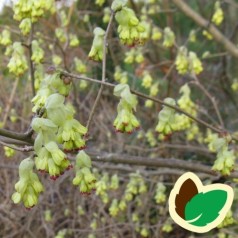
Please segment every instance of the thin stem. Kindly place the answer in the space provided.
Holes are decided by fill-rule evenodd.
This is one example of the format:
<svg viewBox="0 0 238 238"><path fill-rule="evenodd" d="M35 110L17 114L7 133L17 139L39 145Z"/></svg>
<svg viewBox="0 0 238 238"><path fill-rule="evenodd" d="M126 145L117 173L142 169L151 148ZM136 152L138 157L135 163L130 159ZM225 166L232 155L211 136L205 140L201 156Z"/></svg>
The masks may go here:
<svg viewBox="0 0 238 238"><path fill-rule="evenodd" d="M95 101L92 109L89 116L89 117L86 128L87 127L89 129L91 123L97 106L102 94L102 92L104 88L104 84L106 80L106 63L107 47L108 45L107 40L112 24L114 16L114 12L112 12L110 18L107 28L107 29L104 36L103 53L102 70L102 83L101 85Z"/></svg>
<svg viewBox="0 0 238 238"><path fill-rule="evenodd" d="M7 121L7 120L11 107L13 101L15 96L17 87L19 82L19 77L17 77L14 83L11 93L9 100L7 103L5 113L4 115L2 127L4 127Z"/></svg>
<svg viewBox="0 0 238 238"><path fill-rule="evenodd" d="M30 146L18 147L11 144L6 143L2 141L0 141L1 146L2 145L18 151L25 152L33 151L34 150L33 146Z"/></svg>
<svg viewBox="0 0 238 238"><path fill-rule="evenodd" d="M224 127L224 123L219 110L218 111L218 106L215 100L215 99L206 89L200 82L198 78L197 79L196 75L193 75L193 77L195 80L193 83L200 88L207 97L208 97L212 104L216 113L220 124L223 129Z"/></svg>

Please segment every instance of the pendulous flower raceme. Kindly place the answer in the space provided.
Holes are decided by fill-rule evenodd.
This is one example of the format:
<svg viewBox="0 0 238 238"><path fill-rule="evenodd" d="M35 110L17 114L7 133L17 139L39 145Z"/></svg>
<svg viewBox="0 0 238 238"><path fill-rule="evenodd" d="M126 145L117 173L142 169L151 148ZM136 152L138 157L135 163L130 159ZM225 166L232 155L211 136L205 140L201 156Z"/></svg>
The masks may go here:
<svg viewBox="0 0 238 238"><path fill-rule="evenodd" d="M107 173L104 173L100 180L96 182L95 187L96 185L96 195L99 195L100 196L103 203L106 204L109 202L108 190L110 186L109 181L109 177Z"/></svg>
<svg viewBox="0 0 238 238"><path fill-rule="evenodd" d="M143 35L145 31L145 27L143 25L136 16L134 11L130 8L126 6L127 1L121 0L114 0L112 4L111 8L115 13L115 18L118 24L119 24L118 29L119 37L121 42L126 45L130 46L134 46L138 44L144 44L145 40L146 40Z"/></svg>
<svg viewBox="0 0 238 238"><path fill-rule="evenodd" d="M159 204L164 203L166 200L166 193L165 195L166 188L163 183L159 182L160 183L157 183L156 193L154 198L155 198L156 203Z"/></svg>
<svg viewBox="0 0 238 238"><path fill-rule="evenodd" d="M226 138L215 138L215 140L213 142L213 147L217 154L217 156L214 164L212 168L214 170L221 172L222 175L229 175L232 170L234 169L235 159L235 155L233 150L229 150L228 146L228 142Z"/></svg>
<svg viewBox="0 0 238 238"><path fill-rule="evenodd" d="M96 179L94 175L91 171L91 166L92 168L90 157L83 151L81 151L77 154L76 159L76 163L75 167L76 175L73 180L73 184L79 186L80 192L83 194L87 195L91 194L92 191L96 189L95 185L96 181Z"/></svg>
<svg viewBox="0 0 238 238"><path fill-rule="evenodd" d="M117 107L117 110L118 114L113 124L117 132L122 132L122 133L126 132L130 134L136 129L140 128L140 124L139 122L133 113L136 109L137 101L137 99L135 95L131 94L129 86L126 84L118 84L114 89L114 95L121 98L119 103Z"/></svg>
<svg viewBox="0 0 238 238"><path fill-rule="evenodd" d="M27 209L29 209L33 207L38 203L39 195L43 190L43 187L36 173L34 173L33 169L34 165L34 161L30 158L26 158L20 163L19 168L19 181L15 184L15 188L16 192L12 194L12 199L15 204L22 202Z"/></svg>
<svg viewBox="0 0 238 238"><path fill-rule="evenodd" d="M37 169L41 172L45 172L49 173L50 177L52 180L56 180L59 176L63 174L65 170L69 170L72 166L64 153L59 149L57 144L52 141L46 144L40 149L35 158L35 164Z"/></svg>
<svg viewBox="0 0 238 238"><path fill-rule="evenodd" d="M191 51L189 53L186 47L182 46L181 48L180 46L175 62L176 68L179 74L183 75L187 73L194 74L192 73L199 74L203 71L202 63L195 53Z"/></svg>
<svg viewBox="0 0 238 238"><path fill-rule="evenodd" d="M124 192L123 200L127 201L131 201L132 200L134 196L148 192L147 191L147 187L145 182L143 178L139 172L138 170L136 173L132 173L130 174L130 178L129 182L126 187L125 194Z"/></svg>
<svg viewBox="0 0 238 238"><path fill-rule="evenodd" d="M33 53L31 57L31 59L34 63L38 64L42 62L44 57L44 52L42 48L40 46L38 41L37 40L33 40L31 44L32 44L32 49Z"/></svg>
<svg viewBox="0 0 238 238"><path fill-rule="evenodd" d="M212 17L212 22L216 25L218 26L223 22L224 18L224 13L221 7L220 1L216 1L215 4L214 8L215 10L215 11Z"/></svg>
<svg viewBox="0 0 238 238"><path fill-rule="evenodd" d="M175 41L175 36L174 32L169 28L171 27L167 27L164 29L163 40L163 46L167 48L172 47L174 45Z"/></svg>
<svg viewBox="0 0 238 238"><path fill-rule="evenodd" d="M28 69L27 60L24 53L24 49L21 43L19 42L15 42L13 45L13 49L12 56L7 66L10 72L17 76L19 76L21 75Z"/></svg>
<svg viewBox="0 0 238 238"><path fill-rule="evenodd" d="M102 28L98 27L96 27L93 32L94 33L94 37L91 49L88 55L89 59L96 61L101 61L103 58L103 45L105 32Z"/></svg>
<svg viewBox="0 0 238 238"><path fill-rule="evenodd" d="M80 124L80 122L72 118L73 119L67 119L64 123L59 129L58 133L57 134L57 139L60 144L63 144L63 149L66 151L78 150L86 148L85 141L83 138L87 133L87 128Z"/></svg>
<svg viewBox="0 0 238 238"><path fill-rule="evenodd" d="M29 34L30 31L32 26L32 23L30 18L24 18L21 22L19 26L20 29L22 34L25 35Z"/></svg>
<svg viewBox="0 0 238 238"><path fill-rule="evenodd" d="M39 1L31 0L17 0L19 1L14 1L13 9L14 13L14 19L20 21L25 18L29 18L33 21L31 22L35 22L41 17L45 14L45 12L50 10L50 11L54 12L54 1L52 0L37 0Z"/></svg>
<svg viewBox="0 0 238 238"><path fill-rule="evenodd" d="M10 31L6 29L5 29L1 32L0 37L0 45L7 46L11 45L12 44L11 35Z"/></svg>
<svg viewBox="0 0 238 238"><path fill-rule="evenodd" d="M170 134L175 130L177 129L177 125L175 115L175 109L171 108L167 106L163 106L163 108L159 113L158 120L159 120L155 130L159 133L161 133L165 135L169 135ZM170 105L175 106L176 104L175 100L171 98L166 98L165 97L164 102Z"/></svg>
<svg viewBox="0 0 238 238"><path fill-rule="evenodd" d="M82 137L87 133L87 129L78 122L74 117L75 112L73 108L70 104L65 104L65 98L69 93L71 82L67 79L61 76L60 73L56 72L45 77L45 78L41 83L40 88L32 101L35 105L32 110L37 113L42 112L42 116L34 118L32 122L32 128L37 134L35 139L34 148L36 155L35 159L36 167L39 171L49 173L51 179L56 180L65 170L69 170L72 166L67 158L66 154L61 150L59 145L61 145L66 152L81 149L85 147L85 141Z"/></svg>
<svg viewBox="0 0 238 238"><path fill-rule="evenodd" d="M65 84L64 80L59 73L55 72L57 73L47 75L41 83L40 88L37 92L36 96L32 99L32 103L34 104L32 111L35 112L45 106L46 100L50 95L54 93L58 93L64 96L68 96L69 92L71 88L71 83L69 83Z"/></svg>
<svg viewBox="0 0 238 238"><path fill-rule="evenodd" d="M179 92L181 93L181 97L179 98L177 102L179 107L183 110L195 117L197 116L197 110L198 108L196 104L191 100L191 91L188 85L189 84L185 84L180 88ZM178 130L182 130L189 129L192 125L193 121L190 118L183 114L180 114L176 113L177 128Z"/></svg>

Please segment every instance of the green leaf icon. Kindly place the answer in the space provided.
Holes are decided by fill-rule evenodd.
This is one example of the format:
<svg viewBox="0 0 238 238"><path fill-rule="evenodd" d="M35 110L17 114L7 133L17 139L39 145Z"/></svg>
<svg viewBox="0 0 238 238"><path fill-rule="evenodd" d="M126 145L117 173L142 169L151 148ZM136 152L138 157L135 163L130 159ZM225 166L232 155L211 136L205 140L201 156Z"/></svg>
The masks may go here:
<svg viewBox="0 0 238 238"><path fill-rule="evenodd" d="M205 226L209 223L213 222L215 219L219 217L219 213L226 203L227 199L228 196L226 191L222 190L213 190L205 193L199 193L196 195L186 204L185 209L185 220L191 224L197 226Z"/></svg>

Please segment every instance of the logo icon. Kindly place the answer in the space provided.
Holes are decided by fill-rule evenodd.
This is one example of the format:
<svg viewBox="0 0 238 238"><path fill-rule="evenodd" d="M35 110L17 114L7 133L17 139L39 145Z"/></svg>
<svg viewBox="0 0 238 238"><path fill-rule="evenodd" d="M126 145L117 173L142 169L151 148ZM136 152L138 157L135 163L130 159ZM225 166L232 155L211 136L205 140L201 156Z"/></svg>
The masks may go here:
<svg viewBox="0 0 238 238"><path fill-rule="evenodd" d="M190 231L199 233L203 233L207 232L216 227L222 222L225 217L231 206L233 201L234 195L233 189L229 185L221 184L212 184L204 186L199 178L193 173L187 172L180 177L176 182L170 194L169 199L169 211L170 215L175 222L182 227Z"/></svg>

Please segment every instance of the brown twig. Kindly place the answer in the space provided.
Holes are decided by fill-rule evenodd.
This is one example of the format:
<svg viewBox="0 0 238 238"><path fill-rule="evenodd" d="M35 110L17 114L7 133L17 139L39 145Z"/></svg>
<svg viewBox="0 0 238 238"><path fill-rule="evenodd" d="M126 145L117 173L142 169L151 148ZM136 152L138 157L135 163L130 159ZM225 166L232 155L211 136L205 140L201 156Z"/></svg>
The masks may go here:
<svg viewBox="0 0 238 238"><path fill-rule="evenodd" d="M193 75L193 77L195 81L193 81L193 84L199 87L204 94L208 97L212 104L216 113L221 127L224 128L224 123L219 110L218 107L218 106L215 99L206 89L200 82L196 75Z"/></svg>
<svg viewBox="0 0 238 238"><path fill-rule="evenodd" d="M34 150L33 146L30 146L18 147L11 144L6 143L2 141L0 141L1 146L2 145L18 151L25 152L29 152Z"/></svg>

